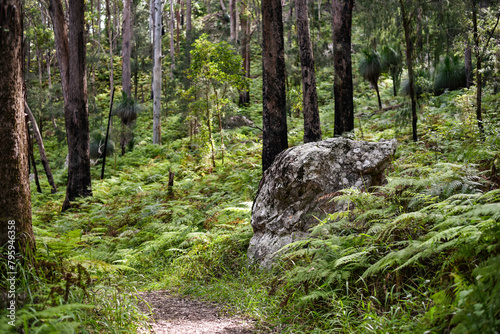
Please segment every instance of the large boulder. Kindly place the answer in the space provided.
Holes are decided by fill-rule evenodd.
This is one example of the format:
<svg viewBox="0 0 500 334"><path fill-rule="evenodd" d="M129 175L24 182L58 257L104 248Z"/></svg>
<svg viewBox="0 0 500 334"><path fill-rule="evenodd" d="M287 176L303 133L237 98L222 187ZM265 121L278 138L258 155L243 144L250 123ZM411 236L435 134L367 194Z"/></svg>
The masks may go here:
<svg viewBox="0 0 500 334"><path fill-rule="evenodd" d="M383 171L390 163L397 146L396 140L376 142L361 142L343 138L333 138L318 142L309 143L291 148L279 154L272 165L265 172L260 183L258 192L253 205L251 222L254 232L248 251L249 258L264 267L270 267L281 248L290 243L307 237L310 229L329 214L345 209L331 200L340 190L354 187L362 190L380 184L383 179Z"/></svg>

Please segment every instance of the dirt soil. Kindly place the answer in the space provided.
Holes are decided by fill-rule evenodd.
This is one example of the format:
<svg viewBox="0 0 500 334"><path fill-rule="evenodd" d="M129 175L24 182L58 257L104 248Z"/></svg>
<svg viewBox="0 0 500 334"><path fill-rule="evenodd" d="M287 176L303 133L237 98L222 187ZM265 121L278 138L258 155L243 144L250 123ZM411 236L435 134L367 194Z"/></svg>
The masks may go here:
<svg viewBox="0 0 500 334"><path fill-rule="evenodd" d="M153 291L151 292L141 292L140 296L149 303L151 310L143 303L142 307L144 312L150 315L151 320L149 329L145 329L140 333L175 334L196 334L200 333L221 334L251 334L255 333L254 324L252 320L231 316L225 316L221 305L201 301L186 297L179 297L171 295L168 291Z"/></svg>

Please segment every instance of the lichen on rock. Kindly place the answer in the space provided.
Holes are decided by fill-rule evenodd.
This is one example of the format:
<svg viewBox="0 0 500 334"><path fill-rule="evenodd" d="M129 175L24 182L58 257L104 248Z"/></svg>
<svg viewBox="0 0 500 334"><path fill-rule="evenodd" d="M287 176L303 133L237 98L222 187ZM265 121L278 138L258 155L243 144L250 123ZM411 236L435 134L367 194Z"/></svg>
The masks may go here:
<svg viewBox="0 0 500 334"><path fill-rule="evenodd" d="M335 203L332 199L341 189L356 188L366 190L381 183L383 179L383 171L388 167L395 152L397 144L396 140L376 142L363 142L342 138L333 138L322 141L309 143L291 148L279 154L272 165L266 171L262 177L257 195L252 208L252 226L255 231L248 250L248 256L251 261L260 263L262 267L270 267L275 257L283 247L290 243L308 237L310 229L329 214L343 210L343 206Z"/></svg>

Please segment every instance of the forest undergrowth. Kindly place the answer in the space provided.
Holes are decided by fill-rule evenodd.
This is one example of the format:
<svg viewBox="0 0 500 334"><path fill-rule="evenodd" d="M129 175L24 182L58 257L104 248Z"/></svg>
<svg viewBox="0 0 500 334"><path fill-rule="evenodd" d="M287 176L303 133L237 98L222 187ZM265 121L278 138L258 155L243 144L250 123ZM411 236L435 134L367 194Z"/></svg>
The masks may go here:
<svg viewBox="0 0 500 334"><path fill-rule="evenodd" d="M163 116L163 146L149 144L152 119L148 102L136 122L134 148L123 156L116 154L108 159L105 180L99 180L101 164L93 165L93 196L77 201L71 210L60 213L65 192L38 194L32 183L33 223L37 246L34 265L18 268L22 278L19 299L24 306L17 312L16 325L27 333L131 333L147 327L148 318L139 308L139 291L163 289L223 303L227 312L257 319L260 332L310 333L496 333L500 328L500 189L500 147L498 95L490 94L483 99L485 136L479 135L474 117L474 90L461 90L420 98L419 127L420 140L413 144L404 97L392 97L392 80L386 79L379 83L384 104L404 104L401 108L378 112L373 93L365 83L358 84L355 139L372 141L397 137L399 146L391 166L386 172L387 183L368 192L346 188L335 200L351 203L350 210L332 215L312 230L312 238L294 243L272 271L264 271L247 263L246 250L253 233L250 223L251 207L261 176L260 105L231 110L252 119L257 126L224 130L225 158L223 164L219 152L215 169L211 166L210 149L202 132L194 137L185 137L185 127L181 115ZM59 188L65 185L64 153L55 136L46 136L46 146ZM333 131L333 103L329 86L320 84L318 93L324 137L329 137ZM300 144L303 132L301 119L293 109L289 116L289 137L292 145ZM2 315L0 333L9 332L8 318ZM174 185L168 187L169 171L174 173ZM214 133L215 141L220 148L220 134Z"/></svg>

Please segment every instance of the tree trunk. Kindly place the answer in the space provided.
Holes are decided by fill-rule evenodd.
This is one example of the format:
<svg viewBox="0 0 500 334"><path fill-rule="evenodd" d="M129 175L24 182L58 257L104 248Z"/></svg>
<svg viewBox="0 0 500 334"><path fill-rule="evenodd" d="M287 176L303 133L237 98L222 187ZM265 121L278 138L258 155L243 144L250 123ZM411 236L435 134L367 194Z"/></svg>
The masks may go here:
<svg viewBox="0 0 500 334"><path fill-rule="evenodd" d="M85 29L84 22L85 6L83 0L69 0L69 31L66 27L61 0L50 0L49 8L53 22L56 50L59 62L65 107L65 123L67 136L69 160L66 197L62 208L63 212L71 206L70 202L79 197L92 196L91 185L89 147L89 128L87 102Z"/></svg>
<svg viewBox="0 0 500 334"><path fill-rule="evenodd" d="M180 51L180 11L179 9L180 5L180 1L178 0L177 3L178 5L176 9L175 8L176 26L176 54L179 55Z"/></svg>
<svg viewBox="0 0 500 334"><path fill-rule="evenodd" d="M415 143L418 139L417 130L417 113L416 98L414 81L414 77L412 55L412 44L410 36L410 21L411 19L407 17L406 10L404 5L403 0L399 0L400 4L401 11L405 37L406 49L406 61L408 69L408 73L410 90L410 94L412 114L412 134L413 140Z"/></svg>
<svg viewBox="0 0 500 334"><path fill-rule="evenodd" d="M295 0L296 10L297 28L302 75L303 99L304 131L304 143L317 141L321 140L321 132L320 121L317 97L315 72L313 52L310 38L307 0Z"/></svg>
<svg viewBox="0 0 500 334"><path fill-rule="evenodd" d="M44 144L35 119L27 103L25 101L25 111L29 118L32 124L33 131L35 139L36 139L39 150L40 157L49 183L51 187L51 193L57 193L57 188L54 181L45 151Z"/></svg>
<svg viewBox="0 0 500 334"><path fill-rule="evenodd" d="M123 0L123 13L122 36L122 90L126 93L128 98L131 98L131 37L132 33L131 20L131 0Z"/></svg>
<svg viewBox="0 0 500 334"><path fill-rule="evenodd" d="M482 56L479 52L480 45L479 44L479 39L477 21L477 5L475 1L473 3L473 31L476 53L476 115L478 126L481 136L484 136L484 130L482 116L482 76L481 72L482 66Z"/></svg>
<svg viewBox="0 0 500 334"><path fill-rule="evenodd" d="M113 53L113 32L111 22L110 0L106 0L106 7L107 23L107 27L109 42L109 57L110 59L109 72L110 92L114 91L114 74ZM111 101L112 97L110 97L110 103L111 105Z"/></svg>
<svg viewBox="0 0 500 334"><path fill-rule="evenodd" d="M161 52L162 10L161 0L155 0L154 38L154 55L153 59L154 63L153 74L153 104L154 102L153 111L153 144L161 145L161 80L162 76L161 67Z"/></svg>
<svg viewBox="0 0 500 334"><path fill-rule="evenodd" d="M237 16L236 7L236 0L230 0L229 5L230 26L230 38L232 42L236 41L237 39L237 29L236 20Z"/></svg>
<svg viewBox="0 0 500 334"><path fill-rule="evenodd" d="M33 254L35 243L31 217L31 201L28 160L27 131L24 113L23 62L22 37L23 33L22 6L20 0L2 0L1 9L10 12L10 20L5 20L4 15L0 16L0 70L0 125L0 167L0 188L2 192L0 199L0 247L5 247L5 254L7 258L4 262L11 272L16 271L16 265L15 254L20 253L24 255Z"/></svg>
<svg viewBox="0 0 500 334"><path fill-rule="evenodd" d="M173 79L175 67L175 50L174 29L174 1L176 0L170 0L170 19L169 23L170 41L170 46L171 66L171 70L170 77Z"/></svg>
<svg viewBox="0 0 500 334"><path fill-rule="evenodd" d="M241 41L241 53L243 62L244 74L245 78L250 78L250 49L249 45L250 33L250 26L248 23L248 18L250 14L247 8L246 0L242 1L242 8L240 14L240 18L241 30L243 34ZM250 103L250 99L249 90L245 89L240 92L239 101L240 106Z"/></svg>
<svg viewBox="0 0 500 334"><path fill-rule="evenodd" d="M33 151L32 140L31 135L29 130L28 117L26 117L26 130L28 131L27 136L28 144L29 160L31 161L30 166L31 167L32 166L33 167L33 171L35 182L37 189L37 193L42 193L42 190L40 185L38 173L36 165L36 162ZM29 168L29 174L31 174L31 168Z"/></svg>
<svg viewBox="0 0 500 334"><path fill-rule="evenodd" d="M186 36L189 44L190 42L190 36L192 28L191 18L192 16L192 6L191 1L193 0L186 0Z"/></svg>
<svg viewBox="0 0 500 334"><path fill-rule="evenodd" d="M261 4L262 12L262 24L263 48L262 52L263 74L263 140L262 163L263 171L267 170L271 165L278 154L282 151L288 148L287 133L286 106L285 77L284 42L283 34L282 7L280 0L262 0Z"/></svg>
<svg viewBox="0 0 500 334"><path fill-rule="evenodd" d="M353 93L352 71L351 50L351 38L352 12L354 0L332 0L333 26L334 64L334 90L335 108L334 131L334 136L340 136L345 132L351 132L354 128L354 116Z"/></svg>

